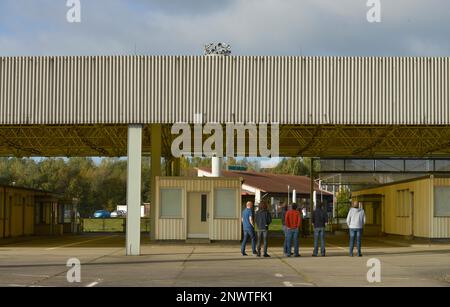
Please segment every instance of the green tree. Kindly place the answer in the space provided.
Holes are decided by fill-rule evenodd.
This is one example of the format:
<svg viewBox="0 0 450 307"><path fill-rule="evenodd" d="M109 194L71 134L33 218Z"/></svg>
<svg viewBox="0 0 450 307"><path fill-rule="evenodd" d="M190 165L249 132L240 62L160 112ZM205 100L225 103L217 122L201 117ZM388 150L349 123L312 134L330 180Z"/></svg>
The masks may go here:
<svg viewBox="0 0 450 307"><path fill-rule="evenodd" d="M345 218L347 215L350 208L351 202L351 190L347 187L342 185L336 195L337 216L340 218Z"/></svg>

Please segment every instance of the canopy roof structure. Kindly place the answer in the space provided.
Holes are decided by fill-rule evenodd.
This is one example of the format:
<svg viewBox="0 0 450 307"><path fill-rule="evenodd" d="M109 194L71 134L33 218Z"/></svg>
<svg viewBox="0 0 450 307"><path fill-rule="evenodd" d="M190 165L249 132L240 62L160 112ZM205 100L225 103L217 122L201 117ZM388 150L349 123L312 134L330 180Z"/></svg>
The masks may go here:
<svg viewBox="0 0 450 307"><path fill-rule="evenodd" d="M324 125L320 126L284 125L280 127L279 141L280 156L296 157L301 156L332 158L361 157L379 158L402 157L416 157L425 158L450 156L450 125L434 126L356 126ZM98 156L113 157L126 155L127 135L127 124L90 124L88 125L0 125L0 156L16 156L21 157L40 156ZM171 143L177 135L171 134L171 125L165 124L162 128L163 147L162 152L163 156L171 156ZM148 155L151 149L150 132L150 125L144 125L143 148L143 154ZM209 136L204 135L204 140Z"/></svg>
<svg viewBox="0 0 450 307"><path fill-rule="evenodd" d="M164 143L163 155L170 155L170 142L175 136L170 133L171 125L179 122L194 123L195 114L201 114L204 122L229 123L276 123L280 125L280 156L342 157L445 157L450 155L450 57L313 57L279 56L65 56L61 57L0 57L0 156L122 156L126 154L127 125L132 124L152 125L161 123ZM144 128L143 153L150 153L150 139Z"/></svg>

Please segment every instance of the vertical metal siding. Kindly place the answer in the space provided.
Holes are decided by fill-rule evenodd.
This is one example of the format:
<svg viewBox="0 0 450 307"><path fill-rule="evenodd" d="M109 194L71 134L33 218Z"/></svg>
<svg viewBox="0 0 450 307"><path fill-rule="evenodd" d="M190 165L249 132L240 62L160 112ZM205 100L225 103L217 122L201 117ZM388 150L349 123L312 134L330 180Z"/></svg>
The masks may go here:
<svg viewBox="0 0 450 307"><path fill-rule="evenodd" d="M33 198L34 192L10 187L6 188L7 213L6 216L7 221L6 224L6 236L15 237L25 235L30 235L34 233L34 200ZM2 206L0 210L2 219L3 219L5 212L3 212L3 193L0 194L2 198L0 202ZM2 221L0 231L0 237L3 237L3 223ZM9 204L9 197L12 196L12 205ZM23 207L23 199L25 199L25 207ZM25 217L23 214L23 208L25 208ZM8 231L10 227L11 232Z"/></svg>
<svg viewBox="0 0 450 307"><path fill-rule="evenodd" d="M278 122L282 124L421 124L446 125L450 124L449 74L450 62L448 57L289 57L269 56L265 57L245 56L128 56L66 57L0 57L0 124L55 124L154 123L193 122L194 113L202 113L207 122Z"/></svg>
<svg viewBox="0 0 450 307"><path fill-rule="evenodd" d="M156 239L159 240L186 240L185 227L185 219L158 219L158 233Z"/></svg>
<svg viewBox="0 0 450 307"><path fill-rule="evenodd" d="M212 227L213 227L213 235L212 240L232 240L237 241L241 239L241 223L239 219L214 219Z"/></svg>

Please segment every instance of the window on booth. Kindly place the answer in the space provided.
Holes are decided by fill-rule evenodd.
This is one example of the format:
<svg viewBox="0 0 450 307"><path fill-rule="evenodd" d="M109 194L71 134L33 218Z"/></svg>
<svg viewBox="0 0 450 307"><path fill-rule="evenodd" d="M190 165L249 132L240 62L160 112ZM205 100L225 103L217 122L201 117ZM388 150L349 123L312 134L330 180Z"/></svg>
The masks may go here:
<svg viewBox="0 0 450 307"><path fill-rule="evenodd" d="M164 188L160 190L160 214L161 218L182 218L182 188Z"/></svg>
<svg viewBox="0 0 450 307"><path fill-rule="evenodd" d="M214 214L215 218L237 218L236 197L237 197L236 193L237 193L236 189L216 189L215 192L214 210Z"/></svg>
<svg viewBox="0 0 450 307"><path fill-rule="evenodd" d="M439 217L450 217L450 187L448 186L439 186L434 188L434 216Z"/></svg>

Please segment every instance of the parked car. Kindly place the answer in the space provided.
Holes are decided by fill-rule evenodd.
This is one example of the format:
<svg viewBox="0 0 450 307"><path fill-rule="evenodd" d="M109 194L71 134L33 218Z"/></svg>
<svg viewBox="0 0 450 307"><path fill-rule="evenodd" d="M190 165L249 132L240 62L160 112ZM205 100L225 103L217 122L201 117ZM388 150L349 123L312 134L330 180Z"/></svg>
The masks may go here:
<svg viewBox="0 0 450 307"><path fill-rule="evenodd" d="M116 211L111 212L110 217L112 218L121 217L125 217L126 215L126 211L120 210Z"/></svg>
<svg viewBox="0 0 450 307"><path fill-rule="evenodd" d="M109 218L111 216L109 211L105 210L97 210L98 211L95 211L93 216L95 217L93 218Z"/></svg>

